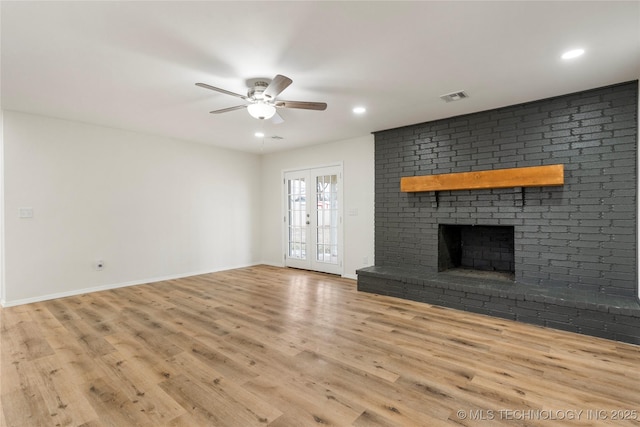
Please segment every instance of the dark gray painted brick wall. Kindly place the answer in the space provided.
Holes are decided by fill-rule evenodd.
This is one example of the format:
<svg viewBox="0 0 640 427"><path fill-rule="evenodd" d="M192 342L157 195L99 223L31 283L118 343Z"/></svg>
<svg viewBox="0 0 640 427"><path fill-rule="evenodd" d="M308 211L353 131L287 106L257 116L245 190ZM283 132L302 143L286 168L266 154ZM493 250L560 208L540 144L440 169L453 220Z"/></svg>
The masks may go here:
<svg viewBox="0 0 640 427"><path fill-rule="evenodd" d="M515 226L515 276L518 283L552 287L567 287L612 295L634 296L636 292L636 222L637 81L559 97L375 133L375 260L377 266L399 266L437 271L437 232L439 223L458 224L511 225ZM440 191L437 208L434 193L400 193L400 177L555 164L560 163L565 167L565 185L561 187L537 187L525 189L524 204L520 189Z"/></svg>
<svg viewBox="0 0 640 427"><path fill-rule="evenodd" d="M375 267L358 270L358 289L415 300L640 344L640 306L637 299L636 230L638 99L638 82L634 81L583 92L375 133ZM482 283L483 288L475 290L474 279L461 285L458 278L438 272L438 224L510 225L514 228L515 282L505 289L502 284ZM544 165L564 164L565 186L526 188L523 195L521 188L441 192L400 193L400 177Z"/></svg>

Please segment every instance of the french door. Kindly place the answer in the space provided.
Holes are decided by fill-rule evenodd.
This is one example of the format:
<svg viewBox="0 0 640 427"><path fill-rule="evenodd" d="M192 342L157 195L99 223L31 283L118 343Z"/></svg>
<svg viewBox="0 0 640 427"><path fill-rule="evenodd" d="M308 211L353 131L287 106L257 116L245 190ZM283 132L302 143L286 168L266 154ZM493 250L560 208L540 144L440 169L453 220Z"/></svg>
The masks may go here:
<svg viewBox="0 0 640 427"><path fill-rule="evenodd" d="M334 166L286 172L284 176L285 230L285 266L300 268L335 274L342 274L342 189L341 182L342 166Z"/></svg>

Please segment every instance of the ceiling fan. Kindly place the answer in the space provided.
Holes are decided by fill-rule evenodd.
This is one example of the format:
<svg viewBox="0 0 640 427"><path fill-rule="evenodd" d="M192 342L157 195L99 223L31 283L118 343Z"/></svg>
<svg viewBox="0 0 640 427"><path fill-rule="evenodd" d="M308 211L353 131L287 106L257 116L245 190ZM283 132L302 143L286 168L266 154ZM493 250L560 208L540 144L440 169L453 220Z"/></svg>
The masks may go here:
<svg viewBox="0 0 640 427"><path fill-rule="evenodd" d="M291 108L298 109L317 110L321 111L327 109L327 104L318 102L291 101L279 100L276 97L289 86L292 82L291 78L281 75L276 75L271 82L266 81L262 79L257 79L249 89L246 96L232 92L203 83L196 83L197 86L215 91L240 98L249 103L212 111L211 114L218 114L241 109L246 108L251 116L258 119L269 119L273 117L275 122L281 122L284 120L276 112L276 108Z"/></svg>

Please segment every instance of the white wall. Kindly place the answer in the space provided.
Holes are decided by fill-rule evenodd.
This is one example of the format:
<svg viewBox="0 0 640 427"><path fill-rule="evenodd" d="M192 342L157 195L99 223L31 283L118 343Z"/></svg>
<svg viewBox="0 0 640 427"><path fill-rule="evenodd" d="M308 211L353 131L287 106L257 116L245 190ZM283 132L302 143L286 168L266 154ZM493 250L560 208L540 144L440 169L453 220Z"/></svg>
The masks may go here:
<svg viewBox="0 0 640 427"><path fill-rule="evenodd" d="M260 260L259 226L264 226L260 219L261 156L219 149L199 144L9 111L3 111L4 171L5 260L3 305L11 305L93 290L219 270L253 264ZM33 219L19 219L18 214L20 207L33 208ZM104 271L95 271L92 264L98 259L104 260Z"/></svg>
<svg viewBox="0 0 640 427"><path fill-rule="evenodd" d="M372 135L263 156L226 150L199 144L11 111L3 111L1 128L4 204L3 262L0 272L4 277L0 302L7 306L114 287L203 273L265 262L274 265L283 265L282 219L282 171L342 162L344 201L344 276L355 278L355 269L374 264L374 145ZM33 208L34 218L19 219L19 208ZM105 262L104 271L95 271L94 264L99 258Z"/></svg>
<svg viewBox="0 0 640 427"><path fill-rule="evenodd" d="M343 277L356 278L355 269L374 264L374 140L372 134L363 137L288 151L263 155L262 163L262 254L264 263L280 266L284 264L283 233L283 196L282 171L288 170L343 163L343 186L344 214L343 219L344 241L344 260Z"/></svg>

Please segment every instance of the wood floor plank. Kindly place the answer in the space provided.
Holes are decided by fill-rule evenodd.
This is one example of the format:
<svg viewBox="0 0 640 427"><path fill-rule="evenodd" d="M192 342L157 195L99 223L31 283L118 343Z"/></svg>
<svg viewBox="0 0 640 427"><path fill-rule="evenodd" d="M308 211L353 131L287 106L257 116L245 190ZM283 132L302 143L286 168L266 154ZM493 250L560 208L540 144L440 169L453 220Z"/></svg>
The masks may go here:
<svg viewBox="0 0 640 427"><path fill-rule="evenodd" d="M47 406L48 411L51 417L51 425L67 426L89 422L97 418L97 414L88 404L81 391L74 383L67 380L67 377L72 373L67 371L59 359L55 356L38 359L33 363L34 367L37 371L35 375L39 380L39 386L43 399L43 404Z"/></svg>
<svg viewBox="0 0 640 427"><path fill-rule="evenodd" d="M306 351L295 357L306 361L306 370L320 378L327 390L341 399L349 401L378 413L401 426L424 425L436 425L447 419L450 413L450 409L445 407L431 405L413 390L409 390L395 382L389 382L377 376L373 376L350 365L334 359L321 353Z"/></svg>
<svg viewBox="0 0 640 427"><path fill-rule="evenodd" d="M0 403L0 427L7 427L7 424L5 419L3 406Z"/></svg>
<svg viewBox="0 0 640 427"><path fill-rule="evenodd" d="M9 308L0 308L0 427L65 426L99 427L106 426L273 427L310 426L373 427L518 426L535 427L562 426L640 426L640 347L386 296L356 292L355 281L325 274L267 266L257 266L106 291ZM549 420L548 414L582 410L581 418Z"/></svg>
<svg viewBox="0 0 640 427"><path fill-rule="evenodd" d="M139 344L138 349L143 347L157 355L171 356L183 351L183 349L175 345L169 338L175 334L167 330L160 332L158 328L149 328L143 323L138 322L134 319L124 315L122 320L117 322L116 326L117 332L111 334L105 338L109 343L115 346L112 340L114 336L119 335L126 340L126 337L133 338L135 342Z"/></svg>
<svg viewBox="0 0 640 427"><path fill-rule="evenodd" d="M22 383L22 388L2 394L2 402L3 410L7 424L12 427L28 427L44 425L51 425L50 415L47 410L44 400L40 392L35 384L27 383Z"/></svg>
<svg viewBox="0 0 640 427"><path fill-rule="evenodd" d="M103 377L91 381L82 385L81 387L87 400L93 409L98 413L100 425L111 426L121 426L152 425L151 421L141 409L145 409L135 404L138 403L129 399L126 393L119 385L116 381L112 381L107 377Z"/></svg>
<svg viewBox="0 0 640 427"><path fill-rule="evenodd" d="M156 350L148 345L150 343L145 339L141 339L137 336L133 336L125 332L118 332L105 338L116 348L116 353L125 360L135 361L138 371L143 375L155 378L157 382L164 380L170 371L167 358L184 351L175 345L174 348L180 351L172 351L168 353ZM168 336L164 338L170 342L172 337Z"/></svg>
<svg viewBox="0 0 640 427"><path fill-rule="evenodd" d="M223 376L228 379L242 383L258 375L252 368L252 363L245 360L237 360L219 351L217 341L210 345L206 340L193 338L180 334L174 335L174 341L186 351L170 358L166 360L172 364L177 364L184 367L193 362L183 361L187 358L196 360L205 367L212 370L212 376Z"/></svg>
<svg viewBox="0 0 640 427"><path fill-rule="evenodd" d="M220 376L212 381L203 381L199 379L192 379L185 375L180 375L163 381L160 385L167 394L172 396L184 407L195 411L200 419L207 424L197 424L201 425L214 425L263 426L267 425L281 415L280 411L231 381L227 381Z"/></svg>
<svg viewBox="0 0 640 427"><path fill-rule="evenodd" d="M65 328L64 331L57 329L46 335L46 339L54 350L56 358L68 374L65 379L69 383L77 385L105 375L100 366L95 363L95 355L86 348L78 337Z"/></svg>
<svg viewBox="0 0 640 427"><path fill-rule="evenodd" d="M25 360L34 360L46 356L52 355L54 352L44 337L37 323L33 321L29 321L25 322L21 322L14 327L14 330L10 333L17 335L17 339L20 347L19 351L24 354Z"/></svg>

